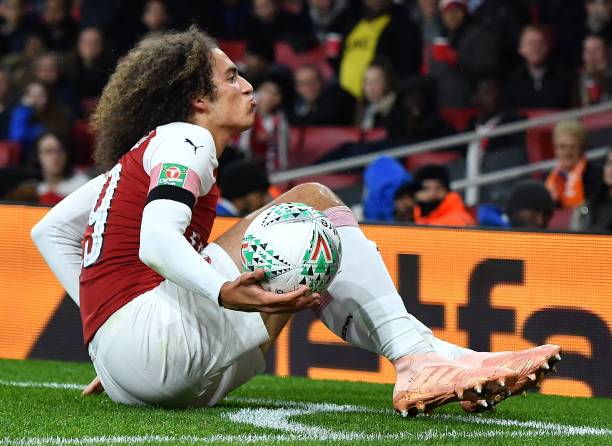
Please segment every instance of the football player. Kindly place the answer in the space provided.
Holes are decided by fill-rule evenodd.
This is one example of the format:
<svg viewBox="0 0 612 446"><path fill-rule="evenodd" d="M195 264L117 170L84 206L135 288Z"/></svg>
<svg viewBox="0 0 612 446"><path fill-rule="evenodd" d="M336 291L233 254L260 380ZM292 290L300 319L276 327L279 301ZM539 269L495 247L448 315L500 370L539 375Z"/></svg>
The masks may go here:
<svg viewBox="0 0 612 446"><path fill-rule="evenodd" d="M213 243L208 243L218 194L215 177L217 161L230 139L253 124L255 104L251 85L238 74L236 67L208 35L193 27L186 32L170 33L144 40L119 63L103 93L92 120L96 135L95 160L108 171L63 200L32 229L32 236L41 253L73 299L80 305L84 338L98 376L86 390L86 394L104 389L114 402L175 407L215 405L230 391L264 370L264 355L292 313L311 307L334 333L356 346L381 354L393 363L397 372L393 401L394 408L403 415L412 415L457 400L465 400L467 410L476 410L508 395L507 390L524 385L559 353L557 346L500 355L473 352L436 339L428 328L407 313L374 243L365 238L350 210L327 188L318 184L303 184L282 195L275 202L302 202L323 211L336 226L344 249L340 272L323 297L303 287L282 296L265 291L258 285L264 271L239 273L241 239L247 227L257 213L242 220Z"/></svg>

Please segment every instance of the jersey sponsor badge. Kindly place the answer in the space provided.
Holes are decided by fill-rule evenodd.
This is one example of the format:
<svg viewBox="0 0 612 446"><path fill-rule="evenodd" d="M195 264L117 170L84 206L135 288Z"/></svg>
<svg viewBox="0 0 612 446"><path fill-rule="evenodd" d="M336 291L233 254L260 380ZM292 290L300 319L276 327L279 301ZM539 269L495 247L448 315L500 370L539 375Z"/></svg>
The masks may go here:
<svg viewBox="0 0 612 446"><path fill-rule="evenodd" d="M158 185L168 185L182 187L184 186L186 181L189 168L180 164L164 163L161 168L158 180Z"/></svg>

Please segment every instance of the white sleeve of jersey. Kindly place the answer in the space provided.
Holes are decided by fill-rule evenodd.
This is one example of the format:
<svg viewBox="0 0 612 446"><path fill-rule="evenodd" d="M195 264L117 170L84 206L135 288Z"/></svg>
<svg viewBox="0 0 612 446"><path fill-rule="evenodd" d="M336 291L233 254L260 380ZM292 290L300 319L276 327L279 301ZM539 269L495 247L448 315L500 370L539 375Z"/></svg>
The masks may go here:
<svg viewBox="0 0 612 446"><path fill-rule="evenodd" d="M214 171L218 165L214 141L210 132L202 127L187 123L174 123L157 127L157 132L147 148L143 158L143 166L146 173L151 176L150 190L159 185L171 185L181 187L193 193L196 198L206 195L210 190L215 182Z"/></svg>
<svg viewBox="0 0 612 446"><path fill-rule="evenodd" d="M167 279L182 287L212 300L217 304L221 286L230 280L218 273L191 245L183 235L191 220L192 214L191 209L185 204L177 201L165 199L159 199L150 202L144 207L141 226L139 256L142 262Z"/></svg>
<svg viewBox="0 0 612 446"><path fill-rule="evenodd" d="M49 211L32 229L31 236L40 253L71 298L79 306L79 279L82 261L82 248L81 243L88 221L89 214L105 182L105 175L103 174L91 180L64 199Z"/></svg>
<svg viewBox="0 0 612 446"><path fill-rule="evenodd" d="M167 194L150 200L144 208L141 223L139 256L141 261L165 278L184 288L217 302L221 286L229 280L218 273L191 245L184 236L185 231L191 221L193 211L184 201L169 199ZM196 199L207 194L215 182L214 171L218 165L213 138L209 131L201 127L186 123L174 123L158 127L143 156L144 171L150 175L149 192L160 186L175 186L190 191Z"/></svg>

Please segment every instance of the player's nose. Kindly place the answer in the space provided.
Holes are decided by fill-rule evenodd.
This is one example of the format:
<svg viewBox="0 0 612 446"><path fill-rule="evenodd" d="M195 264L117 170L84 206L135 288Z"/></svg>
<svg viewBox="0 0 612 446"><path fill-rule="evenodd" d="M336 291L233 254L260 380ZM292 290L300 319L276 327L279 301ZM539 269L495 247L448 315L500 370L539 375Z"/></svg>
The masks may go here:
<svg viewBox="0 0 612 446"><path fill-rule="evenodd" d="M252 96L254 91L253 87L248 80L247 81L244 77L240 76L241 85L242 87L241 89L243 94Z"/></svg>

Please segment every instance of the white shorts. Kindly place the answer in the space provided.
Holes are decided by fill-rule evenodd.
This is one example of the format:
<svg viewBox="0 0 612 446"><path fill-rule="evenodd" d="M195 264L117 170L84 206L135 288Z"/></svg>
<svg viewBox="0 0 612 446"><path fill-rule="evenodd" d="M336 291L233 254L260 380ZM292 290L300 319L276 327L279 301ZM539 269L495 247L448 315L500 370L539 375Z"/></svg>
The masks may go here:
<svg viewBox="0 0 612 446"><path fill-rule="evenodd" d="M221 309L217 303L166 280L155 288L137 297L112 315L99 329L89 345L89 353L97 373L107 393L113 401L133 405L156 405L168 407L213 406L229 392L263 371L265 367L264 357L259 347L270 339L260 314ZM201 253L209 257L215 270L233 280L240 274L230 257L219 245L210 244Z"/></svg>

